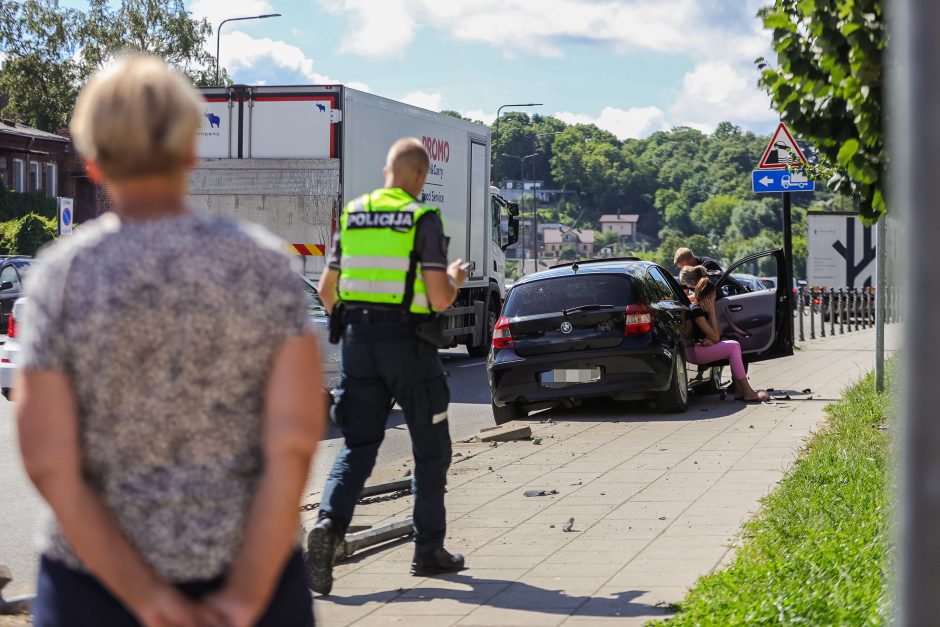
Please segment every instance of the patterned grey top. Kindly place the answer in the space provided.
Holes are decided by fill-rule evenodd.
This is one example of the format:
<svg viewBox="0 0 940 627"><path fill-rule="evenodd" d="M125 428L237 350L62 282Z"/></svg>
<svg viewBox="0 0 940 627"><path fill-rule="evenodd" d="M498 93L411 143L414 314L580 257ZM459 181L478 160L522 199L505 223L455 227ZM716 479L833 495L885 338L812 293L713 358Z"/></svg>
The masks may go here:
<svg viewBox="0 0 940 627"><path fill-rule="evenodd" d="M78 399L83 472L93 488L100 493L130 541L160 575L175 582L209 579L224 572L238 549L262 463L261 437L264 389L274 356L287 338L310 332L301 285L277 239L262 230L225 219L186 215L147 221L123 221L111 213L41 251L26 281L27 302L21 336L25 369L62 371L70 377ZM78 569L82 567L50 515L42 545L44 555Z"/></svg>

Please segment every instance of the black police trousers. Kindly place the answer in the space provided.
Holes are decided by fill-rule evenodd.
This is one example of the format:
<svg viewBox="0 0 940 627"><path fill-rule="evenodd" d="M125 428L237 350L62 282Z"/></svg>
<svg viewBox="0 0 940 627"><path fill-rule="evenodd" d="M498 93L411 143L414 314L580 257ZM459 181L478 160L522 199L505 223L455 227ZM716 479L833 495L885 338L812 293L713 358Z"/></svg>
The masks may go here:
<svg viewBox="0 0 940 627"><path fill-rule="evenodd" d="M321 500L319 518L330 517L341 534L346 533L362 488L372 471L384 434L393 399L402 407L411 438L415 466L412 484L414 496L414 520L416 551L421 553L443 547L446 528L444 499L447 474L452 454L447 415L449 392L437 348L415 336L415 324L400 322L374 322L360 316L344 328L341 356L341 380L331 414L333 421L343 433L344 444L329 474Z"/></svg>

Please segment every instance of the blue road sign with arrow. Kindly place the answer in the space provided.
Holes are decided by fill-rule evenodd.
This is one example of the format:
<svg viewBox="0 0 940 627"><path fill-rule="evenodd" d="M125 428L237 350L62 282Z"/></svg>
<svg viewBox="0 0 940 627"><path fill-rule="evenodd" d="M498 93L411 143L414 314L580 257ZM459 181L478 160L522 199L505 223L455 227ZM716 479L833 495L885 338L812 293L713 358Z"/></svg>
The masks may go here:
<svg viewBox="0 0 940 627"><path fill-rule="evenodd" d="M754 170L752 174L752 188L755 193L805 192L811 192L815 190L815 181L809 179L801 173L787 170Z"/></svg>

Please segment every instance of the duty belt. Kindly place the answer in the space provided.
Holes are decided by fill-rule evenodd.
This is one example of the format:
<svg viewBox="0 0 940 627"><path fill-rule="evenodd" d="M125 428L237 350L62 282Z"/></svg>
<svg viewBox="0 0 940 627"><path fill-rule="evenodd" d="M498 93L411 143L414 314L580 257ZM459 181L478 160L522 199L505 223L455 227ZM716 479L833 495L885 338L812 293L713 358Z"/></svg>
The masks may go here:
<svg viewBox="0 0 940 627"><path fill-rule="evenodd" d="M396 323L405 324L417 324L427 319L428 316L414 314L397 309L374 307L346 306L344 313L345 321L350 324L361 324L365 323L384 324Z"/></svg>

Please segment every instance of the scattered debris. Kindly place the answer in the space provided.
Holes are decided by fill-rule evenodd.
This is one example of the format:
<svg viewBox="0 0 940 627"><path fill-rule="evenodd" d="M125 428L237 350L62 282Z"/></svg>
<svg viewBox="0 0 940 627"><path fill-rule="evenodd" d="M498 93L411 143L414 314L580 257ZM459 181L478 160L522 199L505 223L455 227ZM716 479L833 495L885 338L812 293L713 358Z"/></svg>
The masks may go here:
<svg viewBox="0 0 940 627"><path fill-rule="evenodd" d="M511 421L497 428L484 430L479 433L482 442L506 442L528 438L532 436L531 427L515 421Z"/></svg>
<svg viewBox="0 0 940 627"><path fill-rule="evenodd" d="M337 559L349 558L357 551L379 544L411 535L413 531L413 521L410 517L403 520L378 527L374 527L367 530L351 534L347 533L343 541L337 546L336 553Z"/></svg>
<svg viewBox="0 0 940 627"><path fill-rule="evenodd" d="M662 516L657 519L661 520L666 520L667 518L666 516Z"/></svg>
<svg viewBox="0 0 940 627"><path fill-rule="evenodd" d="M569 484L572 486L581 485L582 485L584 481L580 480L576 483Z"/></svg>
<svg viewBox="0 0 940 627"><path fill-rule="evenodd" d="M754 425L748 425L750 426L747 428L752 429L756 428L754 426Z"/></svg>
<svg viewBox="0 0 940 627"><path fill-rule="evenodd" d="M573 528L575 518L571 517L562 527L562 531L565 532L571 532Z"/></svg>
<svg viewBox="0 0 940 627"><path fill-rule="evenodd" d="M534 445L541 445L542 441L542 439L538 437L532 439Z"/></svg>
<svg viewBox="0 0 940 627"><path fill-rule="evenodd" d="M556 525L553 524L549 525L549 528L555 528L555 526Z"/></svg>
<svg viewBox="0 0 940 627"><path fill-rule="evenodd" d="M530 490L526 490L523 495L527 497L532 497L553 495L557 495L558 491L554 489L548 490L539 490L534 489Z"/></svg>
<svg viewBox="0 0 940 627"><path fill-rule="evenodd" d="M499 443L495 441L494 441L490 443L490 447L494 447L493 448L497 447Z"/></svg>
<svg viewBox="0 0 940 627"><path fill-rule="evenodd" d="M493 467L492 466L488 466L488 471L493 471Z"/></svg>
<svg viewBox="0 0 940 627"><path fill-rule="evenodd" d="M880 424L878 425L873 425L873 429L874 428L878 430L888 430L890 425L886 424Z"/></svg>
<svg viewBox="0 0 940 627"><path fill-rule="evenodd" d="M463 453L458 452L454 454L454 457L463 457Z"/></svg>
<svg viewBox="0 0 940 627"><path fill-rule="evenodd" d="M412 470L407 468L404 474L405 477L409 477L412 476Z"/></svg>

